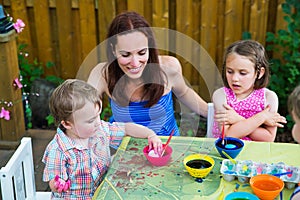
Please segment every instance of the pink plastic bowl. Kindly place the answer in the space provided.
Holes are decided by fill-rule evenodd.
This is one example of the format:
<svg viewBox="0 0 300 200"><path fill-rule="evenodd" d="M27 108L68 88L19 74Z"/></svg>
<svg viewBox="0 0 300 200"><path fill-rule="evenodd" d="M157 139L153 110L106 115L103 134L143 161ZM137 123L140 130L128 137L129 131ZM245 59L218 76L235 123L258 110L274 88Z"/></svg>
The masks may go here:
<svg viewBox="0 0 300 200"><path fill-rule="evenodd" d="M164 156L160 157L153 157L148 155L148 154L150 150L149 151L149 146L144 147L143 152L145 156L150 163L155 166L162 166L166 165L169 161L171 157L172 153L172 149L168 144L166 151L165 150ZM163 148L165 145L166 144L163 144Z"/></svg>

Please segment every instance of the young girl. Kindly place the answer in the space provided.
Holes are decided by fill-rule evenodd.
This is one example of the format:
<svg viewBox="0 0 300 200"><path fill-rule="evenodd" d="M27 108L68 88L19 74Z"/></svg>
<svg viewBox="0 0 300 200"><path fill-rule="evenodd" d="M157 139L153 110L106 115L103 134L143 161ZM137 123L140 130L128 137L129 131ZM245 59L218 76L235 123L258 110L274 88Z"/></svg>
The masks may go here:
<svg viewBox="0 0 300 200"><path fill-rule="evenodd" d="M282 123L286 123L286 119L277 113L278 105L278 98L276 93L266 88L269 80L269 65L264 47L258 42L251 40L244 40L242 41L238 41L230 45L227 49L224 58L222 76L225 87L217 89L213 95L213 101L216 111L213 132L214 137L220 137L221 132L221 128L224 124L225 136L240 138L247 140L264 141L274 141L276 136L277 127L283 127Z"/></svg>
<svg viewBox="0 0 300 200"><path fill-rule="evenodd" d="M300 85L296 87L290 95L288 101L288 106L290 114L292 117L295 123L292 130L292 135L294 139L297 143L300 143Z"/></svg>
<svg viewBox="0 0 300 200"><path fill-rule="evenodd" d="M148 138L149 146L153 147L155 152L161 153L162 147L161 141L153 131L143 126L131 123L110 123L100 120L100 116L102 103L99 94L95 88L83 81L73 79L69 79L55 89L51 96L49 104L51 113L59 124L57 131L52 141L48 144L43 157L43 161L45 165L43 177L43 181L48 182L52 192L52 198L84 200L92 199L93 194L103 179L110 165L111 160L109 146L112 145L119 145L124 135L128 135L141 138Z"/></svg>

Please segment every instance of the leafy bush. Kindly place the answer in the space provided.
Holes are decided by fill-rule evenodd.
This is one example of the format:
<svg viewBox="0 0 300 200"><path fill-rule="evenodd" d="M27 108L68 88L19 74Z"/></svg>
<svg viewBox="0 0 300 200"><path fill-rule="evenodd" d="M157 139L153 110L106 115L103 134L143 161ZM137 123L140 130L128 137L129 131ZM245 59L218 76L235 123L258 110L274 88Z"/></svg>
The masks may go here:
<svg viewBox="0 0 300 200"><path fill-rule="evenodd" d="M34 59L33 63L30 63L28 59L28 54L25 50L27 45L25 44L20 44L18 47L18 58L20 73L22 79L21 81L24 87L24 88L23 92L30 93L31 86L32 82L36 79L44 78L49 81L56 84L62 83L63 79L53 75L44 76L44 71L43 66L44 64L36 59ZM45 64L46 68L51 68L55 66L53 62L46 62Z"/></svg>
<svg viewBox="0 0 300 200"><path fill-rule="evenodd" d="M23 86L22 88L22 92L24 103L25 119L26 127L28 128L32 128L32 118L34 118L32 115L32 111L30 103L29 97L35 96L38 98L40 97L39 94L33 93L31 91L34 81L37 81L41 79L44 79L56 85L60 84L60 83L64 80L59 77L53 75L45 76L44 71L44 65L48 68L54 67L54 63L50 62L43 63L38 61L37 59L34 59L33 63L29 62L28 58L28 54L25 50L27 45L25 44L20 44L18 47L18 61L20 73L20 80ZM53 117L50 115L45 117L45 120L49 121L48 122L48 126L49 126L54 123Z"/></svg>
<svg viewBox="0 0 300 200"><path fill-rule="evenodd" d="M272 90L276 92L279 98L279 113L287 118L288 122L287 126L288 130L291 130L293 123L291 117L288 112L287 105L287 100L289 95L295 87L299 84L300 78L300 70L299 66L300 60L300 5L298 0L286 0L286 2L282 4L282 9L285 14L284 19L287 23L287 30L279 30L275 33L267 32L267 43L266 50L270 52L270 55L276 55L276 58L274 57L270 59L271 65L271 75L269 87ZM277 130L282 132L287 130L281 129Z"/></svg>

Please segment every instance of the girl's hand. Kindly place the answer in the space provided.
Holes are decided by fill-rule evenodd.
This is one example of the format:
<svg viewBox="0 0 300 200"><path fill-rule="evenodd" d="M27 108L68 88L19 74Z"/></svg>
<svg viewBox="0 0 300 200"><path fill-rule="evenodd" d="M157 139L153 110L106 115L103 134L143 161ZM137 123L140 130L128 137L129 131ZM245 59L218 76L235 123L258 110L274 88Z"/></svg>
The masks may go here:
<svg viewBox="0 0 300 200"><path fill-rule="evenodd" d="M215 114L214 118L219 124L225 122L225 125L231 125L235 123L244 119L244 117L240 116L232 107L227 104L225 104L222 106L226 109L222 111L216 111Z"/></svg>
<svg viewBox="0 0 300 200"><path fill-rule="evenodd" d="M58 192L56 193L67 192L69 190L70 186L70 180L65 181L62 179L58 177L60 176L56 175L54 179L52 179L49 183L50 189L51 187L52 192Z"/></svg>
<svg viewBox="0 0 300 200"><path fill-rule="evenodd" d="M264 124L268 126L284 127L283 123L284 124L287 123L286 118L282 116L278 113L271 112L270 110L270 106L269 105L261 112L264 112L266 120L265 118L265 120Z"/></svg>
<svg viewBox="0 0 300 200"><path fill-rule="evenodd" d="M155 134L148 136L148 138L149 150L154 149L154 152L159 155L162 153L162 142L160 138Z"/></svg>

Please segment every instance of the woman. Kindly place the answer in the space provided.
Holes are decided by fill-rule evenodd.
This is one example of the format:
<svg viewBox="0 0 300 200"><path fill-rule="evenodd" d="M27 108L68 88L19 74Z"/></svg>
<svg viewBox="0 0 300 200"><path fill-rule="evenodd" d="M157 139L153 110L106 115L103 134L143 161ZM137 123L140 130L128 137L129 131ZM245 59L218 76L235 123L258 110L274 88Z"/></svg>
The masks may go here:
<svg viewBox="0 0 300 200"><path fill-rule="evenodd" d="M158 135L169 135L174 129L174 135L180 135L174 115L172 93L184 104L199 115L207 116L207 104L197 93L187 86L182 75L182 71L180 63L175 57L158 55L153 33L147 21L140 15L134 12L126 12L119 15L114 19L109 27L106 52L108 61L104 63L99 63L91 72L88 79L89 83L99 90L101 94L105 93L109 96L113 115L112 121L133 122L146 126L154 131Z"/></svg>

